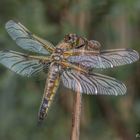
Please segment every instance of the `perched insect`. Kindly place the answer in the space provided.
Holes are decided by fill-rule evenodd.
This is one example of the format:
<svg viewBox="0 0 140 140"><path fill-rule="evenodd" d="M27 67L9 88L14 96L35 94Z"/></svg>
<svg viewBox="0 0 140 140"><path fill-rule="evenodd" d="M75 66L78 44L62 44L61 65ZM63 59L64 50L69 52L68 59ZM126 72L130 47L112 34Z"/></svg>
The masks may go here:
<svg viewBox="0 0 140 140"><path fill-rule="evenodd" d="M15 72L23 76L29 76L35 75L41 71L47 68L48 72L44 93L39 112L38 117L39 120L43 120L47 114L49 106L51 105L54 96L61 80L65 86L75 91L80 91L80 93L90 94L117 95L122 95L126 93L126 88L124 84L114 78L95 73L91 73L92 68L108 68L121 65L132 63L139 59L139 54L135 51L131 49L101 50L100 49L100 44L96 41L88 41L86 38L80 37L75 34L67 34L64 38L59 44L55 46L51 43L38 37L30 32L27 28L24 27L21 23L11 20L7 22L5 27L7 31L12 38L12 39L16 41L17 45L26 50L38 53L38 55L30 55L9 50L4 50L0 51L0 63Z"/></svg>

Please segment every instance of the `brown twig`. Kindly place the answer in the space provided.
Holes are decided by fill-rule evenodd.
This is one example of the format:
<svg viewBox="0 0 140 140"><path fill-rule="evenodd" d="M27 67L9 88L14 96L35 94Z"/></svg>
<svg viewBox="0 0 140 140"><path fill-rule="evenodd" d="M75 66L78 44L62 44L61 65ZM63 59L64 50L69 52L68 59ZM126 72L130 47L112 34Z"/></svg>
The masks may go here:
<svg viewBox="0 0 140 140"><path fill-rule="evenodd" d="M80 130L80 124L81 110L82 100L82 96L79 90L78 90L76 94L75 96L74 94L73 108L72 119L72 123L71 138L69 139L74 140L79 140Z"/></svg>

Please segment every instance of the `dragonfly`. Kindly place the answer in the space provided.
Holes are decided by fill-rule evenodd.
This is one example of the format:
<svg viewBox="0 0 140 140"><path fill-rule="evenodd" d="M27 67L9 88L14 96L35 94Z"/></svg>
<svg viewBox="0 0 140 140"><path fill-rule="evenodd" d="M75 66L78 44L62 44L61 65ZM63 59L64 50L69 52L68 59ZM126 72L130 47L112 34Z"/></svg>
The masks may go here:
<svg viewBox="0 0 140 140"><path fill-rule="evenodd" d="M76 92L78 91L82 94L100 95L124 95L126 92L126 86L120 81L114 78L97 73L93 72L96 68L106 69L104 68L111 68L122 65L133 63L139 59L139 55L137 51L130 49L124 48L126 49L120 49L102 50L99 42L94 40L89 40L83 37L79 36L75 34L67 34L55 47L52 43L37 36L31 32L19 22L11 20L6 23L5 27L7 31L11 37L16 43L20 47L25 50L31 52L31 55L10 50L0 50L0 63L11 70L20 75L29 77L37 74L42 71L47 70L48 72L43 96L38 115L38 120L41 121L45 119L48 113L48 111L56 93L61 81L65 87L70 89Z"/></svg>

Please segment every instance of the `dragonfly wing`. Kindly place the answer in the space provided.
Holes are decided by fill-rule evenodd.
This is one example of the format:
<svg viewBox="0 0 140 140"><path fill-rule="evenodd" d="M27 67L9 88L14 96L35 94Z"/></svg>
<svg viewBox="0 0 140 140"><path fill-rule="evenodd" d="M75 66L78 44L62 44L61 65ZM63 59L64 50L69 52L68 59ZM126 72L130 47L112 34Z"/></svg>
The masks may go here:
<svg viewBox="0 0 140 140"><path fill-rule="evenodd" d="M22 48L26 50L38 53L45 54L49 54L50 49L53 49L54 48L53 44L52 44L49 42L45 40L41 39L33 34L25 27L20 23L18 22L16 22L12 20L11 20L6 23L5 27L7 31L13 40L15 40L17 44L18 45Z"/></svg>
<svg viewBox="0 0 140 140"><path fill-rule="evenodd" d="M138 60L139 58L139 54L135 50L129 49L115 49L113 50L109 50L101 51L100 54L95 55L93 54L94 55L88 54L90 55L86 54L86 56L83 52L81 55L75 56L70 56L68 59L68 61L74 63L85 66L85 67L92 68L109 68L118 66L132 63Z"/></svg>
<svg viewBox="0 0 140 140"><path fill-rule="evenodd" d="M40 58L40 60L38 57L26 55L27 54L20 53L13 51L7 50L3 50L5 51L0 51L0 63L2 64L13 71L19 74L20 75L29 77L36 74L41 71L44 67L46 67L47 64L49 64L49 61L45 61L45 63L43 62L44 60Z"/></svg>
<svg viewBox="0 0 140 140"><path fill-rule="evenodd" d="M114 78L106 76L100 74L96 74L88 75L82 74L76 71L72 71L73 70L69 71L64 71L61 78L64 85L65 86L77 92L78 90L81 93L91 94L95 95L99 94L106 95L122 95L126 93L126 89L125 85L121 82L117 80Z"/></svg>

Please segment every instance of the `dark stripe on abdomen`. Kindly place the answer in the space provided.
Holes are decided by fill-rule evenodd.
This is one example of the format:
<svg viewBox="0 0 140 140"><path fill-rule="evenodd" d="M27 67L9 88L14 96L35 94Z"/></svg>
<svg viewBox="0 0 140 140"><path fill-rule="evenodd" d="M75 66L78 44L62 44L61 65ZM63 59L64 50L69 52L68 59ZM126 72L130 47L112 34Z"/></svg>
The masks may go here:
<svg viewBox="0 0 140 140"><path fill-rule="evenodd" d="M40 108L40 112L39 116L38 120L39 118L39 121L43 120L46 115L46 108L48 108L48 99L44 98L42 102L42 104Z"/></svg>
<svg viewBox="0 0 140 140"><path fill-rule="evenodd" d="M46 116L49 108L51 104L56 91L59 84L60 77L59 75L59 71L56 71L56 67L57 69L58 67L54 65L53 64L50 68L48 75L48 79L47 79L45 88L44 93L44 94L41 104L38 116L39 121L43 120Z"/></svg>

